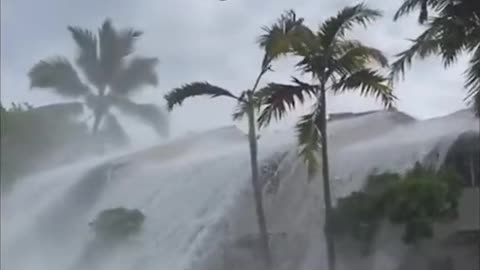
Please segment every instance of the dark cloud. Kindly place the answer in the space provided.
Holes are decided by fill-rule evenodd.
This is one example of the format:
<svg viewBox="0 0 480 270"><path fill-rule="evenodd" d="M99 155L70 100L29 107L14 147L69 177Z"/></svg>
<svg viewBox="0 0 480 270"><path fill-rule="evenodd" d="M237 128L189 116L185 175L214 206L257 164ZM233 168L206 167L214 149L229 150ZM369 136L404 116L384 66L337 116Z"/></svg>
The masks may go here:
<svg viewBox="0 0 480 270"><path fill-rule="evenodd" d="M106 17L110 17L118 27L132 26L142 30L146 33L140 41L138 49L140 53L159 57L161 63L158 70L161 79L159 88L146 91L139 99L161 102L163 93L172 88L194 80L207 80L238 92L251 86L258 70L262 55L255 42L256 36L261 33L260 27L272 23L283 10L292 8L313 27L345 5L356 3L356 1L342 0L321 1L315 0L230 0L226 1L210 0L152 0L132 1L128 0L76 1L54 0L33 1L21 0L4 0L2 4L1 25L2 29L1 38L2 67L1 96L3 102L28 101L38 105L60 100L42 90L29 91L26 73L35 62L47 56L62 55L74 57L74 45L66 30L66 25L77 25L96 30ZM437 60L418 61L407 74L406 80L396 87L400 108L418 117L431 117L463 108L462 71L466 65L464 60L446 72ZM384 50L391 57L409 45L405 39L413 36L421 30L417 24L414 16L397 23L392 22L392 15L399 1L370 0L369 4L385 11L385 18L378 22L367 31L359 29L353 33L355 37ZM214 104L207 100L199 99L173 113L172 123L178 132L229 124L232 102L220 100ZM329 107L331 111L363 110L378 106L374 100L358 98L355 94L331 98ZM276 72L265 79L288 81L293 71L287 60L275 65Z"/></svg>

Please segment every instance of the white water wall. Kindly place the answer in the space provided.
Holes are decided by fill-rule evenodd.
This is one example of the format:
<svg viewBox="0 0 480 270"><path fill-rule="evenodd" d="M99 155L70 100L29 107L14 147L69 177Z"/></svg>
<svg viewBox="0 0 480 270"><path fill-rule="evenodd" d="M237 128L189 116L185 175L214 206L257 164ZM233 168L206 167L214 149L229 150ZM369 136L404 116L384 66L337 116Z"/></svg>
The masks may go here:
<svg viewBox="0 0 480 270"><path fill-rule="evenodd" d="M9 194L1 198L1 270L53 270L88 269L81 266L93 255L95 264L87 264L89 269L122 270L180 270L253 269L251 246L257 230L252 199L247 137L233 126L174 141L169 144L138 152L89 161L54 170L28 179ZM331 169L334 195L342 196L361 187L363 180L373 169L403 171L417 161L442 159L449 145L460 133L478 129L478 121L471 112L462 111L442 118L423 121L410 121L398 112L380 112L349 119L334 121L329 124L330 132ZM309 183L302 163L296 156L294 131L289 130L263 134L259 142L261 163L269 180L265 188L265 202L269 229L272 234L272 245L278 269L320 269L324 262L322 227L323 218L321 180L318 176ZM87 224L103 209L121 206L140 209L146 216L142 233L125 242L122 246L87 255L86 250L94 251L93 234ZM395 245L391 248L382 248L376 257L373 269L393 269L398 258ZM94 177L85 178L86 173L94 173ZM377 264L387 264L391 268L384 268Z"/></svg>

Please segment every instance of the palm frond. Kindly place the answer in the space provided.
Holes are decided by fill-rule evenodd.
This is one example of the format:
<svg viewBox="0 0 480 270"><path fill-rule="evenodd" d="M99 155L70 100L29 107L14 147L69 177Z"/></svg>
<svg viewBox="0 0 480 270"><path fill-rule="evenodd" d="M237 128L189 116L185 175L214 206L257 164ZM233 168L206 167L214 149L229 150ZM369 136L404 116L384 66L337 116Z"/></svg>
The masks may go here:
<svg viewBox="0 0 480 270"><path fill-rule="evenodd" d="M435 33L431 29L427 29L418 37L414 41L412 46L406 50L396 55L396 59L391 65L391 73L390 77L394 80L398 80L401 76L404 77L407 68L411 66L413 59L417 56L421 58L425 58L431 55L437 54L440 50L440 41L435 38Z"/></svg>
<svg viewBox="0 0 480 270"><path fill-rule="evenodd" d="M465 86L468 90L466 100L471 100L473 104L480 116L480 45L479 45L473 55L469 62L469 66L466 72L467 80Z"/></svg>
<svg viewBox="0 0 480 270"><path fill-rule="evenodd" d="M110 19L107 19L103 24L99 31L100 59L106 81L110 82L121 65L122 60L132 52L134 48L134 44L138 37L140 37L142 33L136 30L130 29L118 31L114 28Z"/></svg>
<svg viewBox="0 0 480 270"><path fill-rule="evenodd" d="M394 96L392 88L388 84L388 79L377 72L373 70L369 69L364 69L356 72L352 74L345 76L339 80L336 84L332 86L332 90L336 93L342 93L346 91L353 90L359 90L362 96L372 96L382 101L385 107L389 108L395 103L396 97Z"/></svg>
<svg viewBox="0 0 480 270"><path fill-rule="evenodd" d="M345 36L346 32L352 29L356 25L360 25L365 27L371 22L381 17L382 13L378 10L369 8L364 4L362 3L352 6L346 7L340 11L339 11L337 15L330 18L325 21L320 27L318 34L325 49L332 47L336 40L340 40Z"/></svg>
<svg viewBox="0 0 480 270"><path fill-rule="evenodd" d="M137 118L150 126L160 135L164 136L168 133L168 128L167 117L157 105L151 104L139 104L129 100L129 99L117 96L111 96L112 104L116 107L122 112L129 115Z"/></svg>
<svg viewBox="0 0 480 270"><path fill-rule="evenodd" d="M427 29L414 40L412 46L408 49L396 55L397 59L391 66L391 75L392 79L397 80L400 76L404 76L406 68L412 65L413 58L418 57L422 59L432 55L441 55L445 68L457 60L457 57L466 46L466 42L464 30L461 25L456 24L447 18L437 17L429 23L429 24Z"/></svg>
<svg viewBox="0 0 480 270"><path fill-rule="evenodd" d="M172 90L164 96L167 102L167 106L169 110L172 110L175 105L180 105L188 98L199 96L208 96L212 98L222 96L233 98L238 100L237 97L227 90L217 86L212 85L207 82L193 82L174 89Z"/></svg>
<svg viewBox="0 0 480 270"><path fill-rule="evenodd" d="M77 97L85 95L89 93L89 89L80 79L77 73L68 60L62 57L56 57L45 60L39 62L32 67L28 73L31 87L46 88L50 88L59 94L66 97Z"/></svg>
<svg viewBox="0 0 480 270"><path fill-rule="evenodd" d="M304 18L298 18L296 14L293 10L287 10L280 17L273 25L262 27L264 33L258 38L258 42L261 48L265 50L266 56L263 62L264 64L277 58L288 53L299 41L301 36L310 34L308 28L303 26Z"/></svg>
<svg viewBox="0 0 480 270"><path fill-rule="evenodd" d="M426 18L428 16L426 2L427 4L427 0L404 0L403 4L400 7L396 12L394 16L394 17L395 22L397 20L401 17L405 15L410 13L419 8L421 8L421 13L419 19L420 22L423 22Z"/></svg>
<svg viewBox="0 0 480 270"><path fill-rule="evenodd" d="M102 69L98 57L98 48L97 40L94 34L89 30L74 26L67 27L79 49L78 55L76 61L77 64L83 72L89 81L98 88L104 87L104 82L102 74Z"/></svg>
<svg viewBox="0 0 480 270"><path fill-rule="evenodd" d="M436 13L440 13L445 10L448 6L453 4L456 5L463 2L469 2L463 0L459 1L443 0L404 0L403 4L400 7L396 12L394 16L395 21L401 17L410 13L418 9L420 9L418 21L422 24L428 21L429 17L429 8L434 10ZM472 0L475 1L477 0Z"/></svg>
<svg viewBox="0 0 480 270"><path fill-rule="evenodd" d="M342 76L352 72L363 68L369 64L375 64L381 67L388 67L388 60L381 50L366 46L361 43L357 41L345 41L338 44L337 48L339 56L334 58L331 68L332 72L338 73Z"/></svg>
<svg viewBox="0 0 480 270"><path fill-rule="evenodd" d="M156 86L158 83L158 77L155 68L158 63L158 58L134 57L128 64L128 65L120 70L112 83L112 91L117 94L124 95L128 94L145 86Z"/></svg>
<svg viewBox="0 0 480 270"><path fill-rule="evenodd" d="M258 91L257 94L262 106L264 106L259 115L258 122L260 127L268 125L272 119L279 120L283 118L288 111L292 109L297 105L297 101L301 104L303 104L307 96L315 96L316 86L305 83L293 77L293 84L283 84L271 83Z"/></svg>
<svg viewBox="0 0 480 270"><path fill-rule="evenodd" d="M118 56L123 58L124 57L129 55L134 51L135 47L134 48L135 43L142 34L143 36L143 32L140 31L132 28L128 28L126 29L120 30L117 35L117 44Z"/></svg>
<svg viewBox="0 0 480 270"><path fill-rule="evenodd" d="M299 150L299 154L303 159L306 165L308 170L309 176L313 176L316 172L319 166L319 151L321 148L321 132L318 127L317 123L319 120L319 114L317 110L312 113L302 116L296 126L298 140Z"/></svg>

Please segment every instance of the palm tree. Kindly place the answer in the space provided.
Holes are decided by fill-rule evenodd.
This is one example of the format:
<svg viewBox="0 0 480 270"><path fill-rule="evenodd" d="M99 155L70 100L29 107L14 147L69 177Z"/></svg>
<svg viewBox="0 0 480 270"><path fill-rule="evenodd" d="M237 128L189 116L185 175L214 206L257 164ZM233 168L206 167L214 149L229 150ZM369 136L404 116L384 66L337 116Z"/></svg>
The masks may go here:
<svg viewBox="0 0 480 270"><path fill-rule="evenodd" d="M420 21L426 28L416 39L412 40L412 44L410 48L398 54L396 60L392 65L392 78L399 79L399 75L404 75L406 67L410 66L415 57L424 58L434 55L440 55L446 68L455 62L460 54L465 53L471 55L468 68L465 73L466 77L465 87L467 88L467 93L466 100L472 103L479 116L480 114L480 1L476 0L406 0L396 13L394 18L395 20L404 15L414 11L420 7ZM435 10L435 16L428 16L428 8Z"/></svg>
<svg viewBox="0 0 480 270"><path fill-rule="evenodd" d="M306 26L298 27L295 35L280 37L273 37L267 33L264 37L263 45L273 58L283 55L292 55L301 59L295 66L303 72L312 76L312 83L306 83L294 77L292 84L281 84L271 83L256 94L263 108L258 120L261 127L266 125L273 119L280 119L291 109L304 102L307 97L314 98L315 102L312 112L301 117L296 127L298 134L299 152L306 164L311 177L316 172L319 164L317 155L321 150L325 212L325 234L327 245L328 264L330 270L335 270L335 250L333 238L329 227L332 211L329 171L327 132L326 96L327 92L338 94L359 89L362 96L373 96L381 99L384 105L388 107L392 105L395 99L386 77L372 67L376 65L383 67L388 66L388 61L381 51L364 45L360 41L347 39L346 33L358 24L364 26L381 16L381 12L369 8L363 4L344 8L336 15L326 20L315 33Z"/></svg>
<svg viewBox="0 0 480 270"><path fill-rule="evenodd" d="M81 98L83 102L77 102L85 105L92 110L94 119L92 130L96 134L104 119L106 127L116 127L119 132L121 129L116 117L109 111L112 107L138 118L151 126L157 132L162 135L165 130L165 124L160 109L152 104L139 104L132 101L130 97L144 86L157 86L158 80L155 68L158 62L158 58L131 56L134 50L135 43L143 33L133 29L126 29L118 30L113 27L111 21L107 18L98 32L98 37L88 30L77 27L69 26L68 29L78 48L78 54L76 61L79 70L83 72L84 78L88 80L89 86L82 80L73 65L64 57L57 56L40 61L32 67L28 74L30 80L31 88L46 88L63 97L77 100Z"/></svg>
<svg viewBox="0 0 480 270"><path fill-rule="evenodd" d="M270 64L274 58L267 52L265 52L260 71L256 79L252 88L244 91L238 96L223 88L209 84L208 82L193 82L174 89L165 95L169 110L172 110L175 106L180 105L187 99L195 96L224 97L234 99L237 103L237 107L232 116L234 120L241 120L246 114L248 121L248 132L251 168L251 177L254 193L255 207L258 225L260 233L260 238L265 265L267 269L272 269L273 266L269 244L267 226L263 204L263 188L259 180L259 175L257 153L256 119L255 114L259 101L256 97L257 90L262 77L270 70ZM282 15L273 26L269 28L270 35L275 36L275 35L288 36L292 33L294 33L297 26L301 25L302 20L295 17L295 14L289 12Z"/></svg>

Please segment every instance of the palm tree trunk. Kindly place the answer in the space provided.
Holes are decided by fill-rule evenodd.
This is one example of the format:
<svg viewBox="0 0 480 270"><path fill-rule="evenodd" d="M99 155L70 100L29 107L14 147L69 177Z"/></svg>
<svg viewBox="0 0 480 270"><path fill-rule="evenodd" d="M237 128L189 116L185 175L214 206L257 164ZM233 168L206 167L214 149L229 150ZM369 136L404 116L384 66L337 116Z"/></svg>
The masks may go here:
<svg viewBox="0 0 480 270"><path fill-rule="evenodd" d="M320 103L321 107L320 110L321 116L320 124L321 140L321 144L323 183L324 198L325 210L325 225L324 230L326 242L327 251L328 267L329 270L336 270L335 264L336 256L333 235L331 232L332 202L331 197L329 170L328 147L327 135L326 100L326 91L323 85L322 87L320 95Z"/></svg>
<svg viewBox="0 0 480 270"><path fill-rule="evenodd" d="M103 155L105 152L105 145L104 138L102 134L98 133L99 128L104 114L99 111L95 111L97 112L94 112L94 123L92 129L92 135L94 142L96 146L96 150L95 150L98 154Z"/></svg>
<svg viewBox="0 0 480 270"><path fill-rule="evenodd" d="M95 134L97 133L101 122L102 116L103 115L98 112L95 112L94 115L94 123L92 129L92 133Z"/></svg>
<svg viewBox="0 0 480 270"><path fill-rule="evenodd" d="M256 122L254 112L253 96L253 92L249 90L248 95L248 122L249 128L248 128L250 155L252 178L252 184L254 192L254 196L256 211L257 220L260 232L260 238L262 251L265 265L266 269L271 270L272 268L272 259L269 244L268 234L265 215L263 206L262 189L259 179L257 155L257 148L256 129L255 124Z"/></svg>

